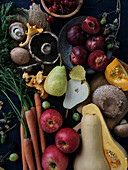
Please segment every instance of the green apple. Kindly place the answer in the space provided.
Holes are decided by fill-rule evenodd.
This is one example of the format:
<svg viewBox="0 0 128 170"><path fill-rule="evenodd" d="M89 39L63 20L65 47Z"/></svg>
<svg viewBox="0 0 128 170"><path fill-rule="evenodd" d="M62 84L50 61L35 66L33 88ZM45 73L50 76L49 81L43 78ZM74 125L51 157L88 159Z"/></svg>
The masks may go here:
<svg viewBox="0 0 128 170"><path fill-rule="evenodd" d="M79 80L75 80L71 79L68 81L68 85L65 97L63 103L63 107L67 109L71 109L72 108L78 104L82 102L88 98L90 92L90 88L88 83L85 79L84 81Z"/></svg>

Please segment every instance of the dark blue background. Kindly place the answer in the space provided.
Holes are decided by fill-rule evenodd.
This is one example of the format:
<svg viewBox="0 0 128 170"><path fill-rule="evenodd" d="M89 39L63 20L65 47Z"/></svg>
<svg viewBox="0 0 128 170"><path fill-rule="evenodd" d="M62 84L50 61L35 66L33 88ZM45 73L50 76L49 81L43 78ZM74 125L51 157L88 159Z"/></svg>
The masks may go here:
<svg viewBox="0 0 128 170"><path fill-rule="evenodd" d="M117 57L124 61L124 62L128 63L128 21L127 23L128 17L128 0L121 0L121 25L118 36L118 39L120 43L120 48L118 54L117 52ZM76 15L72 17L85 15L86 16L90 15L91 16L98 17L100 13L105 12L103 11L109 12L115 10L116 4L116 0L105 0L101 3L97 3L97 0L84 0L84 1L83 5L81 9ZM7 147L11 140L13 140L18 143L18 144L20 148L20 142L19 123L17 123L17 128L8 133L8 136L6 144L2 145L0 143L0 154L4 155L8 151ZM65 19L60 19L56 18L54 23L52 25L51 23L51 28L52 32L59 36L60 29L72 18ZM20 156L18 161L14 163L7 161L6 164L5 169L8 170L20 170L22 169L21 156L20 151L18 151L19 155ZM55 106L64 116L65 112L65 111L60 103L61 98L54 98L50 97L52 98L48 98L53 106ZM31 4L31 0L11 0L13 1L15 6L18 7L23 7L28 9ZM117 137L113 134L114 138L128 151L128 139L121 139ZM65 123L64 122L65 126L69 126L73 127L75 124L72 120L72 119L71 115L69 115L68 119ZM4 100L5 103L4 108L5 111L9 110L8 104L6 98L2 95L0 93L0 99ZM46 141L47 145L48 145L54 142L54 134L49 137L49 136L46 137ZM73 155L74 154L70 155L70 160L69 165L67 170L73 170L72 165L72 159ZM13 96L12 97L16 104L18 105L19 101ZM0 0L4 3L9 2L9 0ZM41 4L40 0L36 0L36 3ZM110 21L112 20L112 16L111 16L107 19ZM41 5L42 10L44 10L42 6Z"/></svg>

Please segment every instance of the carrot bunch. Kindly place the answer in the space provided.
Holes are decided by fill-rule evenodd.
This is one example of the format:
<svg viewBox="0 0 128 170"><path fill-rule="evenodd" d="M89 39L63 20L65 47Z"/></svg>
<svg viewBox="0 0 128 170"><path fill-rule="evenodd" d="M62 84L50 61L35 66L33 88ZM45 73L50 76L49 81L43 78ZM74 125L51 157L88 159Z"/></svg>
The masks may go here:
<svg viewBox="0 0 128 170"><path fill-rule="evenodd" d="M21 140L21 148L22 156L23 170L28 170L28 168L31 170L36 170L34 169L41 170L42 170L40 156L40 150L38 149L41 148L41 152L43 153L46 147L44 133L40 126L39 121L42 111L41 101L40 97L38 93L37 93L34 95L35 107L31 107L28 111L22 110L22 116L25 123L26 129L28 126L28 128L30 135L30 139L27 135L27 137L24 136L24 132L22 124L21 124L20 128ZM40 142L38 141L38 131L39 133ZM34 151L35 158L33 157L33 153ZM34 159L35 159L36 165L35 167ZM41 146L41 147L39 147L39 146L39 142Z"/></svg>

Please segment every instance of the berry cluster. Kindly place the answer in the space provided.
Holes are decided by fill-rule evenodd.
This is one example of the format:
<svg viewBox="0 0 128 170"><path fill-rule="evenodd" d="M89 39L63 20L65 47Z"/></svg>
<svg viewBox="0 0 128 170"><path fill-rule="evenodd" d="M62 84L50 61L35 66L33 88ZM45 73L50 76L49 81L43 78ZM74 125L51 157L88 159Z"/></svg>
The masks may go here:
<svg viewBox="0 0 128 170"><path fill-rule="evenodd" d="M74 11L77 7L78 3L77 0L45 0L46 6L48 7L49 11L50 11L57 14L61 15L65 15L70 13Z"/></svg>

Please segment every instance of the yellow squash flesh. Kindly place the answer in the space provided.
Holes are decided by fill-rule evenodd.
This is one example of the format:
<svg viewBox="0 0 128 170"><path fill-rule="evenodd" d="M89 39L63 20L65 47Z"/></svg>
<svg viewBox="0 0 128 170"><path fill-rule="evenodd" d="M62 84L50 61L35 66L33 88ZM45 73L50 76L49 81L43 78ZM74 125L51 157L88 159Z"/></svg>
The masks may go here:
<svg viewBox="0 0 128 170"><path fill-rule="evenodd" d="M128 91L128 74L123 66L116 57L106 68L105 71L105 77L109 83L113 85L117 85L119 87L124 91Z"/></svg>
<svg viewBox="0 0 128 170"><path fill-rule="evenodd" d="M94 104L89 104L85 106L84 106L82 110L82 113L83 115L88 114L96 114L99 118L101 122L102 131L103 141L103 145L106 157L108 161L111 168L111 170L127 170L127 159L125 155L121 150L119 146L115 144L113 139L108 129L101 112L99 108ZM94 141L95 143L95 138Z"/></svg>

